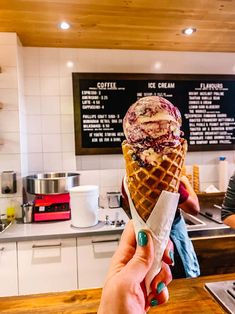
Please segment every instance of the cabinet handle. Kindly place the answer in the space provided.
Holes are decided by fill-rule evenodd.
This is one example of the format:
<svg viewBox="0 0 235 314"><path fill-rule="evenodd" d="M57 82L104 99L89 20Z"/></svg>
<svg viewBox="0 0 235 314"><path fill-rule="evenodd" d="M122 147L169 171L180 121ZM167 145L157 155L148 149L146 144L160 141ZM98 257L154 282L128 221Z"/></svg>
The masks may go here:
<svg viewBox="0 0 235 314"><path fill-rule="evenodd" d="M5 247L1 247L0 250L0 252L3 252L5 249Z"/></svg>
<svg viewBox="0 0 235 314"><path fill-rule="evenodd" d="M32 245L33 250L34 249L37 248L41 248L56 247L61 247L62 245L62 243L57 243L59 244L52 244L38 245Z"/></svg>
<svg viewBox="0 0 235 314"><path fill-rule="evenodd" d="M93 240L91 241L93 245L94 244L100 243L115 242L119 242L119 241L118 237L117 239L113 239L101 240Z"/></svg>

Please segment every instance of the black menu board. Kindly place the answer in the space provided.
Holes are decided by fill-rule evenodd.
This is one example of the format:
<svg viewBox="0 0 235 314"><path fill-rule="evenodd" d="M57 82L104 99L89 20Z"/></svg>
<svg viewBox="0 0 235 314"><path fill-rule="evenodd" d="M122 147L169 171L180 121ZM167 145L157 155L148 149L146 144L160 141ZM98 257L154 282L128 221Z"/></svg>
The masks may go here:
<svg viewBox="0 0 235 314"><path fill-rule="evenodd" d="M121 153L121 144L124 139L122 124L123 117L131 104L141 97L154 95L161 96L167 99L180 109L182 117L182 128L184 135L188 142L188 151L230 150L235 149L235 75L211 75L165 74L161 75L157 74L80 73L73 73L73 85L75 128L76 155L91 154L108 154Z"/></svg>

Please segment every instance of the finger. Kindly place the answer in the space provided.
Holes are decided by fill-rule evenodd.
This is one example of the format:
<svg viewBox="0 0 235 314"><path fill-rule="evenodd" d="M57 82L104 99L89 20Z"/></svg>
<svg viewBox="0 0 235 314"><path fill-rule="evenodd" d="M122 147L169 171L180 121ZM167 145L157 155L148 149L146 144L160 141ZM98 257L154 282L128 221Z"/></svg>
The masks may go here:
<svg viewBox="0 0 235 314"><path fill-rule="evenodd" d="M167 285L171 282L172 278L171 272L169 267L166 263L162 262L162 267L160 271L155 277L151 283L151 290L152 290L147 299L146 306L146 310L149 306L151 307L162 304L167 302L169 298L169 294L168 290Z"/></svg>
<svg viewBox="0 0 235 314"><path fill-rule="evenodd" d="M113 256L111 264L115 264L120 263L118 264L126 265L131 258L132 258L135 253L136 247L136 238L133 223L131 219L127 224L122 234L119 245L116 251Z"/></svg>
<svg viewBox="0 0 235 314"><path fill-rule="evenodd" d="M168 289L169 288L165 287L160 294L156 295L157 294L151 293L149 294L148 299L146 306L146 310L150 307L154 307L158 305L163 304L167 302L169 298L169 294Z"/></svg>
<svg viewBox="0 0 235 314"><path fill-rule="evenodd" d="M174 265L174 246L173 242L169 239L168 243L164 252L162 260L169 265Z"/></svg>
<svg viewBox="0 0 235 314"><path fill-rule="evenodd" d="M145 230L140 230L138 233L138 243L135 254L134 253L133 257L128 263L125 268L126 276L131 278L135 278L136 281L140 283L142 282L150 268L153 262L154 254L153 240L149 232Z"/></svg>
<svg viewBox="0 0 235 314"><path fill-rule="evenodd" d="M170 268L166 263L162 262L162 267L160 271L151 282L151 288L152 292L156 295L160 294L164 289L172 280L172 276Z"/></svg>

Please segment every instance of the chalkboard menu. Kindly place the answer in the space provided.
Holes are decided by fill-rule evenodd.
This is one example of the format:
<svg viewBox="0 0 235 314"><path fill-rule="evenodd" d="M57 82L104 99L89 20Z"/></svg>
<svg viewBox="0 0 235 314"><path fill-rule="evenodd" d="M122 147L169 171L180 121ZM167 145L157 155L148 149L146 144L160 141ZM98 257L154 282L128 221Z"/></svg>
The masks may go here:
<svg viewBox="0 0 235 314"><path fill-rule="evenodd" d="M157 95L166 98L179 108L182 116L182 128L184 135L188 142L189 151L230 150L235 149L235 76L231 75L192 75L166 74L162 75L156 74L80 73L73 73L73 84L75 127L76 155L91 154L108 154L121 153L121 144L124 139L122 124L123 117L131 104L141 97Z"/></svg>

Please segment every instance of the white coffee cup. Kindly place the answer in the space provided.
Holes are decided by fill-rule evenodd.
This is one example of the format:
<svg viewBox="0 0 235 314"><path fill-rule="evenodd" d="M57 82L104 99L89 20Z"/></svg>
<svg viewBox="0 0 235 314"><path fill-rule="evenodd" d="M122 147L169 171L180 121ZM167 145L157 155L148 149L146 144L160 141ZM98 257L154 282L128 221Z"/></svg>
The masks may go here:
<svg viewBox="0 0 235 314"><path fill-rule="evenodd" d="M94 185L82 185L74 187L69 190L70 196L71 219L72 225L75 227L90 227L96 225L98 222L98 206L99 190L98 186Z"/></svg>

